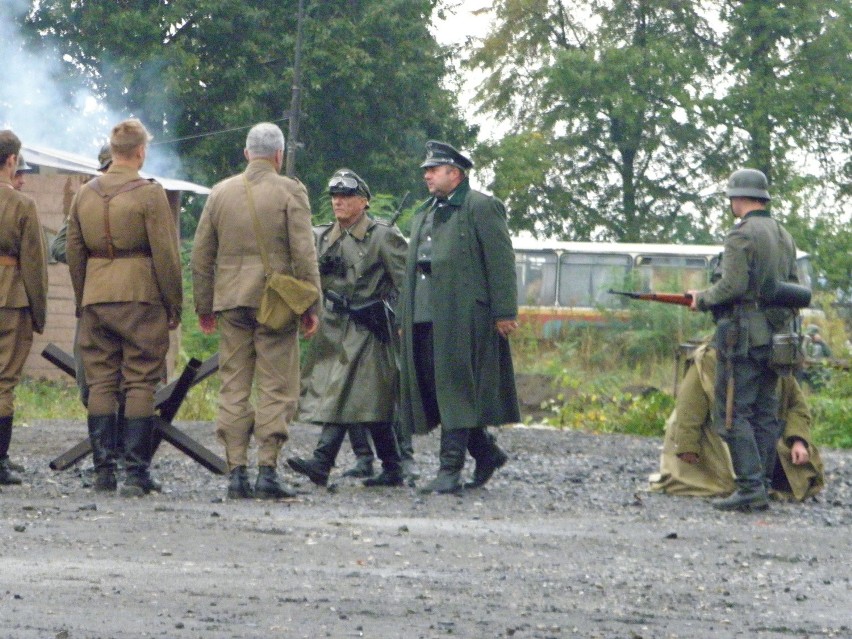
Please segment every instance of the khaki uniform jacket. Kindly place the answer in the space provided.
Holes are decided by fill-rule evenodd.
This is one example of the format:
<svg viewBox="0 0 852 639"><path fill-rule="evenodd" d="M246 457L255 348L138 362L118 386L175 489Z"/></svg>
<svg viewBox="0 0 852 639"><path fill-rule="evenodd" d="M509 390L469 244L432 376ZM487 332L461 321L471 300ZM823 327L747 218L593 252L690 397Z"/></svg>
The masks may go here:
<svg viewBox="0 0 852 639"><path fill-rule="evenodd" d="M798 282L795 245L789 233L764 210L749 212L726 236L722 261L722 278L708 289L697 294L697 309L705 311L730 305L743 304L754 306L771 298L777 282ZM771 342L772 333L782 331L792 316L792 312L787 309L774 308L770 310L759 308L751 308L747 312L749 347L765 346Z"/></svg>
<svg viewBox="0 0 852 639"><path fill-rule="evenodd" d="M114 249L121 251L136 251L151 254L112 259L90 256L91 252L102 256L109 249L106 237L103 199L91 188L94 180L84 184L75 196L69 213L67 237L67 258L78 308L100 303L127 302L140 302L165 306L169 320L180 319L182 303L182 283L177 234L172 212L163 187L154 182L116 196L109 204L109 225ZM97 179L106 195L114 193L130 181L139 179L138 172L130 168L113 164L106 173Z"/></svg>
<svg viewBox="0 0 852 639"><path fill-rule="evenodd" d="M35 333L42 333L46 320L47 290L48 284L45 242L33 199L13 189L10 181L3 179L0 185L0 255L14 257L19 261L17 266L0 265L0 308L29 308Z"/></svg>
<svg viewBox="0 0 852 639"><path fill-rule="evenodd" d="M398 373L394 342L383 343L368 329L355 323L348 314L335 312L325 307L318 332L312 341L303 373L303 384L300 402L300 421L320 423L392 422L398 390ZM320 256L339 256L345 265L345 273L326 273L321 276L323 291L332 290L357 304L379 299L391 302L397 298L404 280L407 243L397 228L364 216L346 232L342 232L338 223L318 228L318 251Z"/></svg>
<svg viewBox="0 0 852 639"><path fill-rule="evenodd" d="M403 332L401 363L401 418L403 426L409 432L422 434L431 430L423 406L414 362L413 319L418 238L424 218L430 207L435 209L432 237L431 291L436 389L443 428L450 430L465 429L519 422L520 416L509 342L495 331L495 320L517 318L517 291L514 253L507 225L505 207L498 199L471 189L465 179L444 204L431 197L416 213L413 220L406 271L406 285L400 300L401 327Z"/></svg>
<svg viewBox="0 0 852 639"><path fill-rule="evenodd" d="M650 477L652 490L679 495L714 496L730 494L735 489L734 474L727 446L712 428L711 419L715 378L716 350L702 345L695 353L695 362L686 373L678 395L676 408L667 422L660 471ZM824 486L824 469L819 453L812 441L810 432L811 416L800 387L791 375L779 379L779 418L785 425L783 435L776 446L787 484L783 486L773 485L776 491L801 501L819 492ZM809 462L799 466L792 464L791 449L795 437L806 441L810 456ZM698 453L699 460L697 464L688 464L680 460L676 455L688 452Z"/></svg>
<svg viewBox="0 0 852 639"><path fill-rule="evenodd" d="M307 190L298 180L279 175L270 161L256 158L249 163L244 173L233 176L215 185L207 200L196 231L191 260L196 314L202 315L241 307L258 308L265 283L264 268L243 181L243 174L248 178L272 271L289 275L312 284L319 290L320 282Z"/></svg>

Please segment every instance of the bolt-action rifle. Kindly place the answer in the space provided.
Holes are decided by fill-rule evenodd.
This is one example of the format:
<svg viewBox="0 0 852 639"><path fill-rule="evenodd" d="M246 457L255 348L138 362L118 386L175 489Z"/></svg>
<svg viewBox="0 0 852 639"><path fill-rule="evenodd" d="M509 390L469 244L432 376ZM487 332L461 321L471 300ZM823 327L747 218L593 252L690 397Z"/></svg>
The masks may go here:
<svg viewBox="0 0 852 639"><path fill-rule="evenodd" d="M608 292L609 294L625 296L634 299L645 301L651 301L674 305L689 306L692 304L692 295L685 293L681 294L648 292L650 293L639 293L623 291L617 291L609 288Z"/></svg>

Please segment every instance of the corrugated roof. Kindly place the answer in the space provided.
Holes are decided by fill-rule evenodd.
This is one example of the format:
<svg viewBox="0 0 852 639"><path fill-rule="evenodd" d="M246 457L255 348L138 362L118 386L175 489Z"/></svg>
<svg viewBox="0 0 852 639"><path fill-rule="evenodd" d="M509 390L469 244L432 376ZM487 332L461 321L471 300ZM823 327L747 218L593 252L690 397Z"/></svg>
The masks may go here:
<svg viewBox="0 0 852 639"><path fill-rule="evenodd" d="M60 170L93 175L99 175L98 162L85 156L40 146L22 145L22 152L28 164L51 167ZM147 178L153 178L168 191L185 191L203 195L210 194L210 188L182 180L164 177L142 172L139 174Z"/></svg>

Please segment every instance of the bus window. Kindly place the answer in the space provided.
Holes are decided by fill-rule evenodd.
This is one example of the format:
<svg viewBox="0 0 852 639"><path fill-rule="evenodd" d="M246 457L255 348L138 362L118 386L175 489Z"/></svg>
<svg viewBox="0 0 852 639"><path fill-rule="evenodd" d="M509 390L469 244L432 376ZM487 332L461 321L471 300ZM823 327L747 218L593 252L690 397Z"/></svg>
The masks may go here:
<svg viewBox="0 0 852 639"><path fill-rule="evenodd" d="M639 285L643 291L667 292L681 292L691 290L701 290L707 286L709 279L709 268L707 259L700 256L677 256L639 255L636 260Z"/></svg>
<svg viewBox="0 0 852 639"><path fill-rule="evenodd" d="M546 252L518 251L516 255L516 267L518 294L518 303L523 306L553 306L556 299L556 287L557 257L555 253Z"/></svg>
<svg viewBox="0 0 852 639"><path fill-rule="evenodd" d="M560 256L559 294L558 299L559 305L565 307L583 307L590 308L599 306L611 308L620 308L620 300L607 293L608 289L622 287L631 266L631 259L630 255L565 253Z"/></svg>

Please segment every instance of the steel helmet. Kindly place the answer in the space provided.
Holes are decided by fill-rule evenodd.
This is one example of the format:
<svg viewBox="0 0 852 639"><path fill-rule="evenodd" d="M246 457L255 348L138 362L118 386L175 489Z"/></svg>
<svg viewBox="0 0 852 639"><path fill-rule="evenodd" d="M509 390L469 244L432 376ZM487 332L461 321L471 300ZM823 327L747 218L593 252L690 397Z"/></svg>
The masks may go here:
<svg viewBox="0 0 852 639"><path fill-rule="evenodd" d="M726 190L726 195L728 198L737 197L745 197L754 199L767 201L771 199L768 190L768 181L764 173L755 169L745 168L734 171L729 178Z"/></svg>

